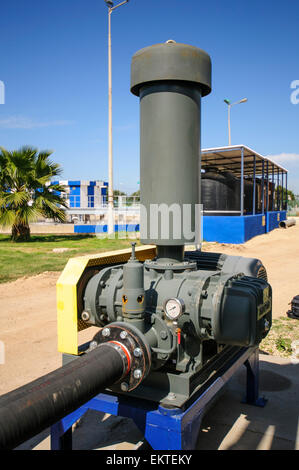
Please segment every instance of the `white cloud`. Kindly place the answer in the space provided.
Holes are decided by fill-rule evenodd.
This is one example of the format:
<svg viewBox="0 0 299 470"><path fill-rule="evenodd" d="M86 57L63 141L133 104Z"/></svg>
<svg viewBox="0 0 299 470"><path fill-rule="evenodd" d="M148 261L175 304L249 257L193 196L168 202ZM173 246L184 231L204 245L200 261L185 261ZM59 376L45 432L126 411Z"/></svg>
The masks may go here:
<svg viewBox="0 0 299 470"><path fill-rule="evenodd" d="M119 131L121 132L125 131L129 131L135 128L135 127L138 128L138 126L134 126L133 124L126 124L122 125L115 125L114 128L115 131Z"/></svg>
<svg viewBox="0 0 299 470"><path fill-rule="evenodd" d="M269 155L266 157L277 163L294 162L296 162L295 161L299 163L299 154L293 153L280 153L282 154L273 155Z"/></svg>
<svg viewBox="0 0 299 470"><path fill-rule="evenodd" d="M288 170L288 188L292 190L295 194L299 194L299 154L295 153L280 153L282 154L270 155L266 156L271 160L280 165Z"/></svg>
<svg viewBox="0 0 299 470"><path fill-rule="evenodd" d="M72 124L72 121L61 120L51 121L46 121L44 122L40 121L36 121L30 118L21 116L12 116L4 119L0 119L0 128L9 129L31 129L51 127L58 126L64 126Z"/></svg>

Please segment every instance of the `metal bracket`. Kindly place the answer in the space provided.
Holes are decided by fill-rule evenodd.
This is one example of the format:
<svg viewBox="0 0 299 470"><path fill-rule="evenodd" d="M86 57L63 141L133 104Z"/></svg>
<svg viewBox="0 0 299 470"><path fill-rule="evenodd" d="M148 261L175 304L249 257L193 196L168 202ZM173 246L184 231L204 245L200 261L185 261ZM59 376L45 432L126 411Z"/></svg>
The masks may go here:
<svg viewBox="0 0 299 470"><path fill-rule="evenodd" d="M253 354L248 358L244 364L246 366L247 372L246 396L247 397L241 402L260 407L264 407L268 400L266 397L259 397L259 352L258 347Z"/></svg>

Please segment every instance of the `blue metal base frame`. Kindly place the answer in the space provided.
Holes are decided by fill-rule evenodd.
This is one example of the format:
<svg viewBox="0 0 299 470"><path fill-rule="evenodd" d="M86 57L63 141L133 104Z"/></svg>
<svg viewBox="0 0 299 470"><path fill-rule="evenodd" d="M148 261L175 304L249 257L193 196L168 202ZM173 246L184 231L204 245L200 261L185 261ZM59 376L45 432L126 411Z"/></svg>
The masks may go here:
<svg viewBox="0 0 299 470"><path fill-rule="evenodd" d="M247 360L244 365L246 366L247 372L247 382L246 395L243 401L243 403L251 404L256 406L263 407L265 406L268 400L264 397L259 397L259 359L258 350L256 350L255 353L250 356Z"/></svg>
<svg viewBox="0 0 299 470"><path fill-rule="evenodd" d="M178 408L171 409L163 408L159 404L131 398L127 396L118 396L110 394L100 394L53 426L51 430L51 450L72 450L72 425L90 409L108 413L112 415L131 418L142 432L146 440L154 450L192 450L196 448L197 439L203 416L208 407L221 389L241 366L245 365L247 369L246 403L264 407L266 400L258 397L259 359L259 353L258 348L251 348L244 351L221 377L219 377L185 410Z"/></svg>

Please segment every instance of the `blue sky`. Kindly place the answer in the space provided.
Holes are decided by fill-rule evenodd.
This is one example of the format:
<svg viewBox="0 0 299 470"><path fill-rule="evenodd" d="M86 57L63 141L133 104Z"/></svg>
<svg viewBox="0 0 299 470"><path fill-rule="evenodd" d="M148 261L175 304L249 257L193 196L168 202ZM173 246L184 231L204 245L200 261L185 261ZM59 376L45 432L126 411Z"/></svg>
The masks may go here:
<svg viewBox="0 0 299 470"><path fill-rule="evenodd" d="M289 186L299 194L299 104L291 103L291 83L299 78L299 2L295 0L242 0L212 0L205 2L198 0L132 0L112 14L113 75L114 181L115 188L132 192L138 188L139 174L139 101L130 92L130 66L132 55L141 48L170 39L200 47L210 54L213 66L213 92L202 101L202 148L227 145L227 107L223 102L224 97L234 101L246 96L249 102L232 108L232 144L244 144L275 160L290 170ZM0 79L5 85L5 104L0 105L0 145L11 150L25 144L54 151L53 158L63 166L65 179L107 179L108 130L107 65L107 8L103 0L12 0L2 2L0 20Z"/></svg>

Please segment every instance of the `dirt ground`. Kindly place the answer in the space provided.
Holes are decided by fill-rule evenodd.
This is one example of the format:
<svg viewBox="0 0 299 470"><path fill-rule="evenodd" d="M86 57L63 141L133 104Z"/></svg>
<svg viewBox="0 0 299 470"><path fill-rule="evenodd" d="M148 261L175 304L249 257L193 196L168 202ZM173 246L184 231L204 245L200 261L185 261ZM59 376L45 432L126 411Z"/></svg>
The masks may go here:
<svg viewBox="0 0 299 470"><path fill-rule="evenodd" d="M0 285L1 310L0 315L0 340L5 347L5 363L0 365L0 395L14 389L55 369L61 365L61 356L57 351L56 310L56 292L55 285L60 273L49 272L30 278L23 278L14 282ZM273 289L273 317L276 318L286 314L289 309L289 304L294 296L299 294L299 224L297 220L297 225L286 229L278 229L268 234L257 237L241 245L204 244L203 250L257 258L262 260L267 269L269 281ZM87 330L86 334L92 333Z"/></svg>

